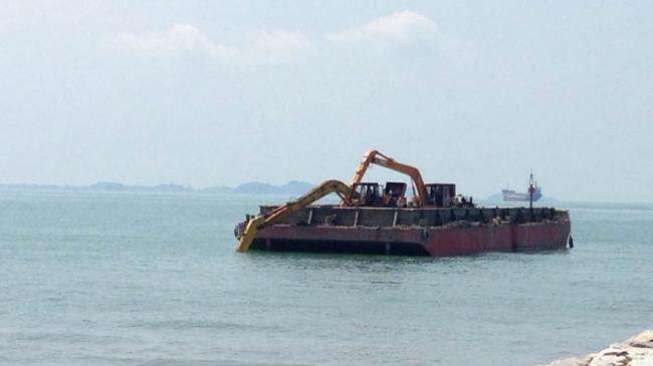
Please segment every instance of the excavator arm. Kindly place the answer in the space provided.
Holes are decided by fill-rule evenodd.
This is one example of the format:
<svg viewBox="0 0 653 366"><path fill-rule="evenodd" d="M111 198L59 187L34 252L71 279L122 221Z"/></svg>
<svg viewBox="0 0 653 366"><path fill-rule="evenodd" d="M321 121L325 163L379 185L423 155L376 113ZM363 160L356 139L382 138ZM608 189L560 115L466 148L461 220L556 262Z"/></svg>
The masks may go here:
<svg viewBox="0 0 653 366"><path fill-rule="evenodd" d="M246 222L244 231L239 235L239 241L235 250L239 252L246 252L251 245L259 229L280 221L292 213L297 211L305 207L331 193L336 193L343 201L345 205L349 204L353 193L350 187L338 180L329 180L324 182L306 194L293 201L281 206L266 214L254 217Z"/></svg>
<svg viewBox="0 0 653 366"><path fill-rule="evenodd" d="M423 205L426 194L426 189L421 174L417 168L396 162L395 160L383 154L376 150L370 150L365 153L361 162L357 168L351 182L351 187L361 182L370 164L373 164L382 166L409 176L412 181L413 189L415 196L415 203L419 206Z"/></svg>

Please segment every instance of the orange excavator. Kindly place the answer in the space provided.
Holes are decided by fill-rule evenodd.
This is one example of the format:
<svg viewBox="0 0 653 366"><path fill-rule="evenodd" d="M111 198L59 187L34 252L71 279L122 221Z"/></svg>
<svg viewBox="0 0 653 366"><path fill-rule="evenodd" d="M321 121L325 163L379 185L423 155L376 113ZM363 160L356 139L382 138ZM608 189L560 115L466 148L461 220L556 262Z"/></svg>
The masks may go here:
<svg viewBox="0 0 653 366"><path fill-rule="evenodd" d="M363 183L362 180L367 170L372 163L406 175L410 177L414 194L413 201L410 205L414 207L465 207L474 206L470 197L456 196L455 184L447 183L435 183L425 184L419 170L412 166L400 163L376 150L369 150L364 154L361 162L358 166L351 181L351 189L357 196L357 200L350 200L353 205L367 206L371 205L404 207L406 204L404 196L406 184L397 182L387 182L382 193L377 183Z"/></svg>
<svg viewBox="0 0 653 366"><path fill-rule="evenodd" d="M376 150L369 150L364 154L361 162L358 166L352 179L350 185L353 191L359 193L361 197L365 197L364 193L370 191L375 188L370 188L376 183L361 183L362 180L370 164L378 165L403 174L407 175L411 178L414 197L414 205L419 207L423 206L427 193L426 186L418 169L408 165L400 163ZM388 182L383 197L385 197L383 205L393 204L393 200L400 200L406 190L401 188L404 183Z"/></svg>

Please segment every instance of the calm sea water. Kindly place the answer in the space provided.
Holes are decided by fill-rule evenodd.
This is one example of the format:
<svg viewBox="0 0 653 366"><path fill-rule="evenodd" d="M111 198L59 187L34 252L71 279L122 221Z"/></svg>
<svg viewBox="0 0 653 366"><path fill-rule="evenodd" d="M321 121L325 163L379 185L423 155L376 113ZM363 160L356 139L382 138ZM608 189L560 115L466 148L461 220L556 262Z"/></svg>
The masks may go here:
<svg viewBox="0 0 653 366"><path fill-rule="evenodd" d="M444 259L310 254L257 253L235 254L232 227L247 212L255 212L257 204L284 201L287 197L225 195L28 191L0 190L0 364L112 365L317 364L325 365L410 364L473 365L530 365L596 350L653 325L653 206L570 206L575 246L574 250L532 254L496 254Z"/></svg>

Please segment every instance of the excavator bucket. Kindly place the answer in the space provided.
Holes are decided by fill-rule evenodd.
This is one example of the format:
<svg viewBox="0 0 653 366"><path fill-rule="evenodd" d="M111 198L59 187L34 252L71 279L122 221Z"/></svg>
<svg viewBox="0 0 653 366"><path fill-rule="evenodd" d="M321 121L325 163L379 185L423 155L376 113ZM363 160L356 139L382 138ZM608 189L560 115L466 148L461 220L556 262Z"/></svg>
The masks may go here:
<svg viewBox="0 0 653 366"><path fill-rule="evenodd" d="M244 231L240 237L236 249L237 252L247 252L253 241L257 233L259 226L267 219L263 216L258 216L253 219L249 220Z"/></svg>

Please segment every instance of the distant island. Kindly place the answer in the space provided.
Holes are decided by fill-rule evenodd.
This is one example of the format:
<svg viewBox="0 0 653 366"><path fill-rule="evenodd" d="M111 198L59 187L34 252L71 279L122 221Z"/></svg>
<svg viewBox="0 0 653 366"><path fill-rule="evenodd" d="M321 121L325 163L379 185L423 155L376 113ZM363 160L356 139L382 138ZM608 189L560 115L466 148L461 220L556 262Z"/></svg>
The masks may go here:
<svg viewBox="0 0 653 366"><path fill-rule="evenodd" d="M314 188L314 184L302 181L290 181L282 185L275 185L267 183L254 181L250 182L246 182L234 187L223 185L219 185L202 188L198 188L187 185L183 185L171 183L154 185L129 185L117 182L110 182L105 181L87 185L80 186L68 185L22 184L0 184L0 189L22 189L45 190L71 190L94 191L117 192L156 192L167 193L184 192L207 193L242 194L265 195L275 195L298 196L303 194ZM479 204L492 205L506 205L500 192L485 198L478 199ZM538 202L546 204L559 203L557 199L545 196Z"/></svg>
<svg viewBox="0 0 653 366"><path fill-rule="evenodd" d="M82 186L60 185L20 184L0 184L0 188L11 189L57 190L76 190L97 191L126 192L183 192L216 193L251 194L290 195L300 195L305 193L315 186L310 183L299 181L291 181L282 185L275 185L259 182L249 182L233 187L219 185L205 188L197 188L187 185L182 185L170 183L149 186L141 185L128 185L116 182L98 182L94 184Z"/></svg>

